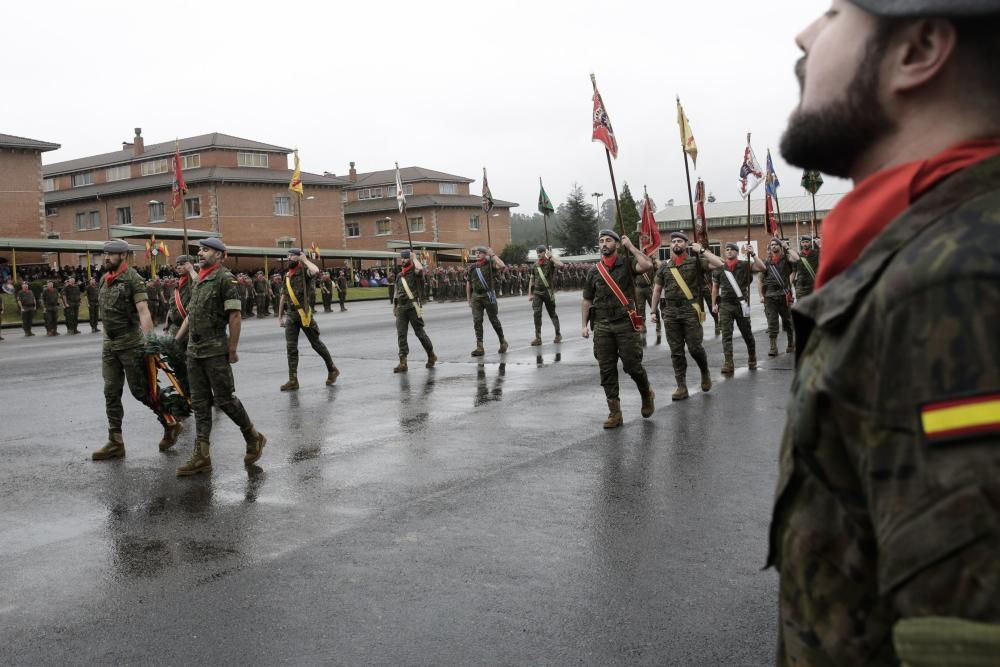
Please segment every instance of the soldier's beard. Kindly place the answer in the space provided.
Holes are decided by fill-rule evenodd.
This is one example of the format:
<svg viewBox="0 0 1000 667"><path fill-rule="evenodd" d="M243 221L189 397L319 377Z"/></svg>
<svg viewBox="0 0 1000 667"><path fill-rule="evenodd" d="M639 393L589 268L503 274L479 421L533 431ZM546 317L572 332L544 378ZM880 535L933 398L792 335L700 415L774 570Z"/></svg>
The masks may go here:
<svg viewBox="0 0 1000 667"><path fill-rule="evenodd" d="M609 256L614 254L618 249L610 246L601 246L601 254L604 256Z"/></svg>
<svg viewBox="0 0 1000 667"><path fill-rule="evenodd" d="M682 247L673 247L672 252L676 255L681 255L685 254L686 250L686 248Z"/></svg>
<svg viewBox="0 0 1000 667"><path fill-rule="evenodd" d="M799 168L815 170L838 177L848 178L856 161L879 140L895 129L895 123L888 116L878 97L880 83L878 70L888 39L886 29L877 29L866 45L864 54L842 99L832 102L821 110L805 111L800 106L792 113L780 144L780 152L786 161ZM804 85L804 58L795 66L801 89Z"/></svg>

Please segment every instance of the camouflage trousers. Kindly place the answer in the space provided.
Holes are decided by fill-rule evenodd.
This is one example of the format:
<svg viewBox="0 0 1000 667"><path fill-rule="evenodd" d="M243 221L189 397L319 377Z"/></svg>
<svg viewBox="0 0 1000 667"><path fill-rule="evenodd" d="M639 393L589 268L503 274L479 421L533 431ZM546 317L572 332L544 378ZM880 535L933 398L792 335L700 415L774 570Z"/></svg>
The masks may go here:
<svg viewBox="0 0 1000 667"><path fill-rule="evenodd" d="M256 295L257 315L258 318L266 317L269 313L269 300L266 294L261 293Z"/></svg>
<svg viewBox="0 0 1000 667"><path fill-rule="evenodd" d="M608 400L619 400L619 384L618 361L621 360L623 369L634 381L641 394L645 394L649 389L649 382L647 374L642 364L643 352L640 336L633 328L629 317L613 321L599 320L594 323L593 340L594 355L599 364L601 384Z"/></svg>
<svg viewBox="0 0 1000 667"><path fill-rule="evenodd" d="M66 307L64 311L67 329L70 332L75 332L78 330L79 312L79 304L71 304Z"/></svg>
<svg viewBox="0 0 1000 667"><path fill-rule="evenodd" d="M781 327L786 333L789 342L793 341L794 337L789 306L784 295L782 294L776 296L767 296L764 301L767 330L769 338L777 338L779 331L779 320L780 318Z"/></svg>
<svg viewBox="0 0 1000 667"><path fill-rule="evenodd" d="M322 297L322 301L324 312L332 312L332 293L328 292L323 292Z"/></svg>
<svg viewBox="0 0 1000 667"><path fill-rule="evenodd" d="M504 340L504 336L501 324L498 315L498 305L495 303L491 303L487 297L473 297L472 302L472 308L474 324L474 329L477 341L482 341L484 332L483 321L485 312L495 332L500 340Z"/></svg>
<svg viewBox="0 0 1000 667"><path fill-rule="evenodd" d="M186 336L180 340L176 340L176 335L181 325L170 323L168 330L169 337L175 339L177 347L178 347L180 354L186 357L188 345L188 337Z"/></svg>
<svg viewBox="0 0 1000 667"><path fill-rule="evenodd" d="M409 355L408 330L412 327L415 335L425 350L429 355L433 350L433 345L425 331L423 319L417 315L417 310L413 304L396 308L396 326L399 355Z"/></svg>
<svg viewBox="0 0 1000 667"><path fill-rule="evenodd" d="M88 303L89 313L89 323L92 329L96 331L98 326L99 318L99 308L97 304L92 304Z"/></svg>
<svg viewBox="0 0 1000 667"><path fill-rule="evenodd" d="M187 366L191 404L195 416L197 440L209 442L212 428L212 406L216 406L228 416L240 429L245 434L253 430L253 424L241 402L235 394L235 385L231 365L226 354L203 358L197 358L189 354L187 358Z"/></svg>
<svg viewBox="0 0 1000 667"><path fill-rule="evenodd" d="M53 308L45 308L44 313L44 324L47 332L56 332L58 325L58 310Z"/></svg>
<svg viewBox="0 0 1000 667"><path fill-rule="evenodd" d="M543 305L554 327L556 335L560 335L560 325L556 310L555 298L553 293L541 294L535 293L532 297L532 304L534 324L536 334L540 335L542 324L542 311Z"/></svg>
<svg viewBox="0 0 1000 667"><path fill-rule="evenodd" d="M122 398L125 383L127 382L130 392L135 399L153 410L162 425L166 423L162 415L153 407L148 398L148 380L144 353L141 346L115 351L105 345L102 350L102 373L104 384L104 393L109 430L121 432L124 413Z"/></svg>
<svg viewBox="0 0 1000 667"><path fill-rule="evenodd" d="M288 317L285 328L286 348L289 373L293 374L297 372L299 358L298 343L300 329L304 333L314 351L323 359L328 372L333 370L335 366L329 351L320 338L320 331L314 317L306 328L301 323L298 317Z"/></svg>
<svg viewBox="0 0 1000 667"><path fill-rule="evenodd" d="M676 377L681 380L686 377L687 359L685 352L685 346L701 370L708 370L707 355L703 346L703 325L691 304L686 302L677 302L673 303L668 301L661 304L661 309L666 338L670 349L672 366Z"/></svg>
<svg viewBox="0 0 1000 667"><path fill-rule="evenodd" d="M655 309L652 301L652 287L642 286L637 286L635 291L636 293L636 304L638 313L645 323L646 318L647 306L649 306L651 312L655 312L660 316L660 309L657 303ZM661 328L661 322L658 321L656 327L658 332Z"/></svg>
<svg viewBox="0 0 1000 667"><path fill-rule="evenodd" d="M33 310L22 310L21 314L22 324L23 330L26 335L31 334L31 330L32 328L35 311Z"/></svg>
<svg viewBox="0 0 1000 667"><path fill-rule="evenodd" d="M726 359L731 359L733 355L733 341L734 323L737 325L747 347L748 354L752 356L756 355L755 340L752 333L750 318L743 316L740 302L731 302L721 301L719 305L718 317L721 323L723 352Z"/></svg>

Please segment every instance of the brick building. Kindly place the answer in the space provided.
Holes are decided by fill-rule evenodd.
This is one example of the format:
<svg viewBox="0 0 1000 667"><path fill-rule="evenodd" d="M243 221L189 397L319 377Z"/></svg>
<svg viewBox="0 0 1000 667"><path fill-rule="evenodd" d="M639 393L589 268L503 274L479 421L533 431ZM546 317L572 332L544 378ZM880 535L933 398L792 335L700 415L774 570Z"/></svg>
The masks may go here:
<svg viewBox="0 0 1000 667"><path fill-rule="evenodd" d="M724 202L706 202L706 217L711 251L718 253L725 242L745 242L747 238L747 204L745 200ZM808 234L813 214L812 196L806 195L779 198L782 224L786 238L794 239L796 235L796 222L799 221L799 234ZM691 234L691 215L689 203L681 205L667 206L656 213L655 217L661 232L663 247L669 246L669 232L679 230ZM751 240L757 242L758 248L763 247L770 236L764 224L765 204L762 196L751 199L750 218ZM821 222L845 194L816 194L817 233L821 235Z"/></svg>
<svg viewBox="0 0 1000 667"><path fill-rule="evenodd" d="M302 172L305 193L301 201L304 239L298 239L298 197L287 189L291 174L287 161L292 149L218 133L214 133L146 146L138 127L131 142L123 142L121 150L47 165L42 168L46 226L49 233L68 240L102 240L111 237L112 225L181 228L219 232L231 245L270 247L317 244L323 247L342 247L344 237L344 221L341 188L348 184L344 179ZM176 149L180 152L188 192L177 211L171 209L172 159ZM180 253L182 242L169 242L172 256Z"/></svg>
<svg viewBox="0 0 1000 667"><path fill-rule="evenodd" d="M0 236L5 237L25 236L30 237L44 237L46 232L42 190L42 153L60 148L59 144L40 141L0 133Z"/></svg>
<svg viewBox="0 0 1000 667"><path fill-rule="evenodd" d="M402 167L400 173L407 200L407 218L414 244L427 243L459 244L467 248L487 244L486 214L482 211L480 195L470 193L472 179L419 167ZM344 247L350 249L384 250L389 240L405 240L407 236L396 202L395 169L358 173L352 161L346 183L342 191L345 223ZM518 204L496 199L489 223L493 247L498 251L511 242L511 224L510 209Z"/></svg>

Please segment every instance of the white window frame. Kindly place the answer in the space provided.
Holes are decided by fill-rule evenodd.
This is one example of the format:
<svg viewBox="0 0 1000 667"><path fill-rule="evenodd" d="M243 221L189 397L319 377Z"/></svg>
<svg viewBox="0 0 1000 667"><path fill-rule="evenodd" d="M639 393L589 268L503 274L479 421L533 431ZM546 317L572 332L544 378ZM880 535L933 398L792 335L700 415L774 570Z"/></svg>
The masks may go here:
<svg viewBox="0 0 1000 667"><path fill-rule="evenodd" d="M392 223L391 219L388 220L384 218L376 220L376 236L387 236L392 234ZM385 226L383 231L383 225Z"/></svg>
<svg viewBox="0 0 1000 667"><path fill-rule="evenodd" d="M166 173L170 170L169 161L167 158L161 158L147 161L141 163L141 176L148 176Z"/></svg>
<svg viewBox="0 0 1000 667"><path fill-rule="evenodd" d="M181 155L181 165L182 171L191 169L200 168L200 154L196 153L195 154Z"/></svg>
<svg viewBox="0 0 1000 667"><path fill-rule="evenodd" d="M345 224L345 234L347 238L361 238L360 228L360 224L356 222L349 222Z"/></svg>
<svg viewBox="0 0 1000 667"><path fill-rule="evenodd" d="M43 192L49 192L56 191L58 188L58 181L56 177L46 178L43 181Z"/></svg>
<svg viewBox="0 0 1000 667"><path fill-rule="evenodd" d="M115 212L116 220L116 224L121 225L132 225L131 206L125 206L123 207L116 207ZM125 211L128 213L122 214L121 212ZM125 221L122 221L124 217Z"/></svg>
<svg viewBox="0 0 1000 667"><path fill-rule="evenodd" d="M439 194L446 195L458 195L458 183L439 183Z"/></svg>
<svg viewBox="0 0 1000 667"><path fill-rule="evenodd" d="M148 207L149 222L154 223L165 222L165 206L164 202L158 202L155 204L148 204L147 209ZM159 217L154 217L154 212L159 211Z"/></svg>
<svg viewBox="0 0 1000 667"><path fill-rule="evenodd" d="M481 218L479 214L471 215L469 219L469 231L479 231L481 228Z"/></svg>
<svg viewBox="0 0 1000 667"><path fill-rule="evenodd" d="M412 233L418 233L426 231L426 227L425 225L423 216L414 216L407 219L409 227L409 231Z"/></svg>
<svg viewBox="0 0 1000 667"><path fill-rule="evenodd" d="M89 214L86 212L76 212L74 220L74 231L83 231L87 229L88 219Z"/></svg>
<svg viewBox="0 0 1000 667"><path fill-rule="evenodd" d="M101 228L101 222L100 211L90 211L89 214L89 219L90 223L88 228L92 230Z"/></svg>
<svg viewBox="0 0 1000 667"><path fill-rule="evenodd" d="M273 214L276 216L280 216L285 217L294 215L294 210L291 197L287 195L275 195L273 199ZM285 202L286 206L279 206L279 202Z"/></svg>
<svg viewBox="0 0 1000 667"><path fill-rule="evenodd" d="M131 179L131 174L130 165L126 164L127 165L120 165L113 167L106 168L106 181L110 182Z"/></svg>
<svg viewBox="0 0 1000 667"><path fill-rule="evenodd" d="M72 183L73 187L85 187L93 184L93 174L92 170L87 172L80 172L72 175Z"/></svg>
<svg viewBox="0 0 1000 667"><path fill-rule="evenodd" d="M185 219L189 219L200 218L202 215L201 211L200 196L196 196L192 197L186 197L184 200L184 211ZM197 214L195 215L189 211L196 206L197 208Z"/></svg>
<svg viewBox="0 0 1000 667"><path fill-rule="evenodd" d="M268 154L264 153L247 151L237 151L237 163L239 167L268 168Z"/></svg>
<svg viewBox="0 0 1000 667"><path fill-rule="evenodd" d="M394 198L397 194L395 184L387 187L386 197L390 198ZM413 196L413 184L403 184L404 196Z"/></svg>

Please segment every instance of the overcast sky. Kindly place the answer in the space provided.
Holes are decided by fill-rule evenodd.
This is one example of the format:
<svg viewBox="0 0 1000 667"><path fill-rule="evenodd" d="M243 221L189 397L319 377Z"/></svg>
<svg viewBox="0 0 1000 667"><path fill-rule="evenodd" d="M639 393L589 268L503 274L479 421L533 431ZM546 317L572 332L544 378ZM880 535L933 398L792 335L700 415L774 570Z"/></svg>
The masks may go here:
<svg viewBox="0 0 1000 667"><path fill-rule="evenodd" d="M760 3L726 0L619 2L448 2L273 2L173 1L153 3L51 0L45 3L6 3L3 55L5 93L0 100L0 132L60 143L62 149L43 155L46 164L118 149L141 126L147 144L216 131L299 149L305 171L345 174L352 159L361 172L414 164L477 179L472 191L479 193L482 166L486 165L494 197L521 203L515 211L530 214L536 207L539 175L557 206L576 181L588 192L611 193L603 148L591 142L591 72L595 73L621 148L615 166L619 187L627 181L637 197L645 184L661 208L668 199L686 200L674 98L680 95L700 149L697 172L720 201L737 200L736 179L748 129L761 164L770 145L785 196L798 195L800 171L786 166L776 154L780 135L799 94L792 69L799 54L793 36L830 5L822 0L776 0ZM829 179L825 192L844 192L849 185Z"/></svg>

